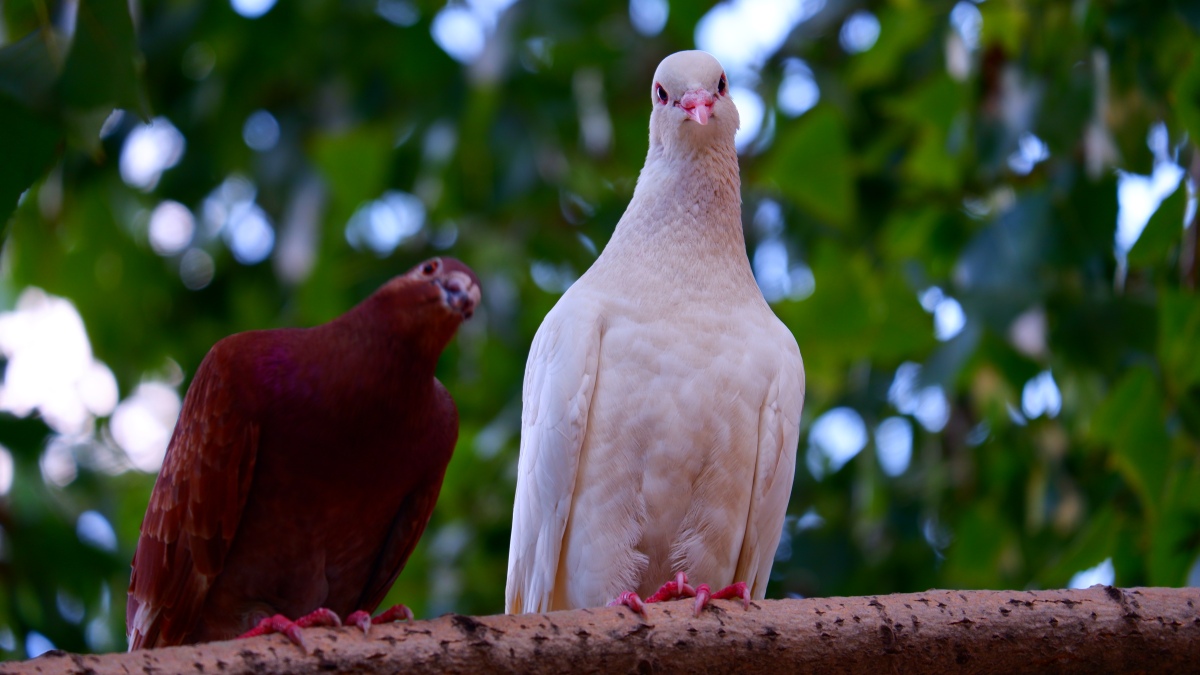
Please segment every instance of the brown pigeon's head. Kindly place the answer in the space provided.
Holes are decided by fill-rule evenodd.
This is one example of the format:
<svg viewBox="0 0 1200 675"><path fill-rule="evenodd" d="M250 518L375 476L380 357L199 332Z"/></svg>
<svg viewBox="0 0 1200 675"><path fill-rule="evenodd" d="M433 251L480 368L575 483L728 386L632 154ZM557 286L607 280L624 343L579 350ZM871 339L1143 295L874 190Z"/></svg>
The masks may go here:
<svg viewBox="0 0 1200 675"><path fill-rule="evenodd" d="M680 143L710 145L716 142L724 142L732 145L733 137L739 126L738 112L729 94L729 85L723 67L711 54L697 50L678 52L666 57L659 65L654 75L651 90L653 109L651 117L651 141L672 150Z"/></svg>
<svg viewBox="0 0 1200 675"><path fill-rule="evenodd" d="M396 285L396 290L411 298L414 311L431 313L430 318L442 314L459 321L470 318L482 297L477 276L467 265L453 258L432 258L415 266L404 275L393 280L389 285Z"/></svg>
<svg viewBox="0 0 1200 675"><path fill-rule="evenodd" d="M447 344L463 321L471 317L481 298L479 279L468 266L453 258L432 258L417 265L404 274L393 278L360 305L359 313L367 322L394 334L407 335L417 339L418 343L438 352Z"/></svg>

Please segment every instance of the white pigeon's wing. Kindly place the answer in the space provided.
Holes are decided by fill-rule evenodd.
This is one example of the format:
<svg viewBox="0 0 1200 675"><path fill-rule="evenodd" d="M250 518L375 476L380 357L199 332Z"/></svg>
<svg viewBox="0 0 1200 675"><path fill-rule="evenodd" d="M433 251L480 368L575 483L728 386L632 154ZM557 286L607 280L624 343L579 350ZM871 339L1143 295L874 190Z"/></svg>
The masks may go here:
<svg viewBox="0 0 1200 675"><path fill-rule="evenodd" d="M787 338L790 348L785 354L782 367L777 377L773 380L760 410L757 457L747 525L734 579L747 581L753 599L764 599L771 569L781 535L794 478L800 418L805 388L803 365L795 340L788 331Z"/></svg>
<svg viewBox="0 0 1200 675"><path fill-rule="evenodd" d="M563 536L571 510L576 484L576 478L598 366L601 332L593 316L579 309L582 304L577 296L572 303L565 295L543 322L536 335L527 362L523 391L522 427L505 602L506 612L511 614L549 611L563 544Z"/></svg>

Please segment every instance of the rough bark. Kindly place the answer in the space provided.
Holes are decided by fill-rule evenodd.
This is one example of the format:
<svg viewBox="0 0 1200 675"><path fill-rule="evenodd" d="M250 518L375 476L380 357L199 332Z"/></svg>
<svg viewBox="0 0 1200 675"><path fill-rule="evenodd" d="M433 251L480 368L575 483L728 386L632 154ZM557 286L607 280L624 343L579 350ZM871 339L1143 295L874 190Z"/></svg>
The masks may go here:
<svg viewBox="0 0 1200 675"><path fill-rule="evenodd" d="M650 605L645 620L622 608L577 610L538 615L469 617L452 614L428 621L374 627L368 638L355 628L307 630L310 655L280 636L108 655L49 654L37 659L0 666L0 673L299 673L338 672L383 673L466 673L489 672L560 673L626 672L853 673L907 672L936 673L1105 673L1188 672L1200 667L1200 589L1094 587L1070 591L933 591L889 596L759 601L746 612L737 602L719 601L695 619L689 600Z"/></svg>

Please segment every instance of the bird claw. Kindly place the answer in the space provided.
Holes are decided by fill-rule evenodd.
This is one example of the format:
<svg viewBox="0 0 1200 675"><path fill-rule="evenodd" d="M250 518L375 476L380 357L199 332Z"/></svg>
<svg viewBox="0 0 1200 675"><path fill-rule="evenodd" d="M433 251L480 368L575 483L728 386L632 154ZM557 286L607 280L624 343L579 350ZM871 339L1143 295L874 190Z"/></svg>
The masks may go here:
<svg viewBox="0 0 1200 675"><path fill-rule="evenodd" d="M750 605L750 592L746 582L736 582L712 594L712 599L728 599L741 598L744 609L748 610Z"/></svg>
<svg viewBox="0 0 1200 675"><path fill-rule="evenodd" d="M396 604L373 618L368 612L361 610L355 612L347 617L346 624L359 626L365 635L369 635L369 630L372 625L397 621L411 622L414 618L412 611L403 604Z"/></svg>
<svg viewBox="0 0 1200 675"><path fill-rule="evenodd" d="M666 582L652 595L647 598L645 602L660 602L685 597L691 597L696 594L696 590L688 584L685 572L678 572L674 580Z"/></svg>
<svg viewBox="0 0 1200 675"><path fill-rule="evenodd" d="M625 591L609 602L607 606L611 607L618 606L625 606L634 612L644 617L646 614L643 602L635 592L631 591Z"/></svg>
<svg viewBox="0 0 1200 675"><path fill-rule="evenodd" d="M695 597L694 615L698 617L711 600L740 598L745 609L749 610L750 596L749 588L745 582L736 582L713 593L708 584L701 584L695 587L689 586L685 572L678 572L674 580L666 582L653 594L647 597L643 602L634 591L625 591L607 605L612 606L624 605L645 617L645 604L691 597Z"/></svg>
<svg viewBox="0 0 1200 675"><path fill-rule="evenodd" d="M707 584L702 584L697 587L695 610L695 616L699 616L710 600L715 600L741 598L745 610L749 610L750 594L747 584L743 582L736 582L713 593Z"/></svg>
<svg viewBox="0 0 1200 675"><path fill-rule="evenodd" d="M344 624L357 626L362 629L365 636L369 634L369 629L372 624L372 616L367 612L362 610L358 610L347 616Z"/></svg>
<svg viewBox="0 0 1200 675"><path fill-rule="evenodd" d="M643 601L634 591L626 591L617 596L613 601L609 602L607 606L618 606L623 605L628 607L633 611L645 617L645 604L668 601L684 597L693 597L697 590L688 584L686 573L678 572L674 580L666 582L654 593Z"/></svg>
<svg viewBox="0 0 1200 675"><path fill-rule="evenodd" d="M337 614L326 608L320 608L293 621L282 615L278 614L263 619L252 629L241 635L236 639L242 639L271 634L282 634L306 653L310 653L301 629L314 626L326 626L339 627L343 624Z"/></svg>
<svg viewBox="0 0 1200 675"><path fill-rule="evenodd" d="M694 611L694 616L698 618L712 597L711 590L708 584L701 584L696 587Z"/></svg>
<svg viewBox="0 0 1200 675"><path fill-rule="evenodd" d="M293 622L299 627L304 628L315 626L340 627L343 625L341 620L337 614L329 609L323 607L317 609L312 612L297 619Z"/></svg>
<svg viewBox="0 0 1200 675"><path fill-rule="evenodd" d="M412 622L414 618L413 612L406 606L402 604L397 604L384 611L370 621L373 624L388 623L398 621Z"/></svg>

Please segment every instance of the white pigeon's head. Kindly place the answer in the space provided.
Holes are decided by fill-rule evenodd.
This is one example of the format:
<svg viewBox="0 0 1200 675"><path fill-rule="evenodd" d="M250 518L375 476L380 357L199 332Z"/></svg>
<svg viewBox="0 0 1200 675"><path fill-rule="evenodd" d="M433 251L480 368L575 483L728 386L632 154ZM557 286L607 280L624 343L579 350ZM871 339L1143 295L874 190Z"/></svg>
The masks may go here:
<svg viewBox="0 0 1200 675"><path fill-rule="evenodd" d="M662 60L655 72L651 90L653 106L650 125L651 144L658 143L669 149L674 147L681 141L693 146L698 143L708 145L717 140L727 141L731 145L740 122L737 110L729 94L729 87L723 67L713 56L702 50L679 51Z"/></svg>

